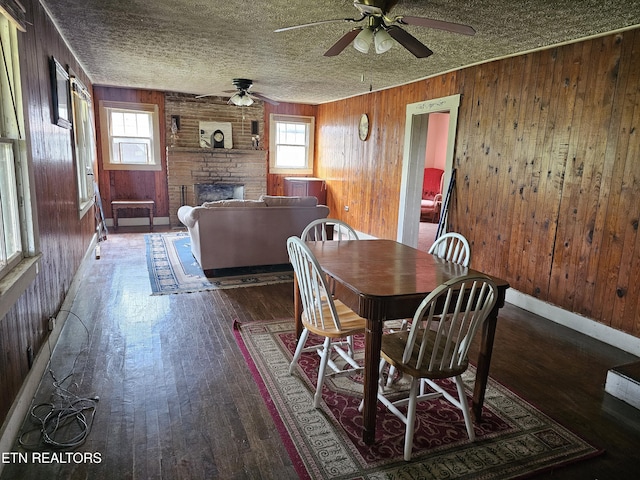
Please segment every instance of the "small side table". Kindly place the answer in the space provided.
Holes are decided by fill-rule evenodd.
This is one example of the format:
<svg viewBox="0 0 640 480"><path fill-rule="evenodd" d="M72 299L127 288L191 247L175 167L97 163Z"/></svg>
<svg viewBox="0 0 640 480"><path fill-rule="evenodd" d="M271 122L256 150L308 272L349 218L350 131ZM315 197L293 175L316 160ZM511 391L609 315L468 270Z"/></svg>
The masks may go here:
<svg viewBox="0 0 640 480"><path fill-rule="evenodd" d="M118 229L118 210L120 209L133 208L131 209L138 208L147 209L149 213L150 229L153 230L153 218L155 203L153 200L115 200L111 202L111 206L113 215L114 229Z"/></svg>

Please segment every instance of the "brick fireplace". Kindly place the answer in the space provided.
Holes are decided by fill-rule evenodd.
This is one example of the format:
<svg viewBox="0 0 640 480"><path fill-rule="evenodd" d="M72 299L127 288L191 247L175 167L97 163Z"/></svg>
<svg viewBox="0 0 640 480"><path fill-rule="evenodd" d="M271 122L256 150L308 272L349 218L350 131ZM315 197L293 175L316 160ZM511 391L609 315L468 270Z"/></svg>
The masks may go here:
<svg viewBox="0 0 640 480"><path fill-rule="evenodd" d="M171 226L181 226L177 216L177 209L184 204L195 205L199 204L195 196L195 185L242 185L242 196L246 199L256 199L267 192L267 151L254 149L253 123L257 124L259 137L264 139L264 109L263 102L257 101L251 106L241 108L229 104L227 98L215 97L196 98L192 95L177 93L167 93L165 97L165 124L167 135L167 166L168 200ZM232 125L232 148L201 148L199 143L200 125L203 122L226 122Z"/></svg>
<svg viewBox="0 0 640 480"><path fill-rule="evenodd" d="M183 205L197 205L196 190L201 189L200 185L242 186L242 196L246 199L256 199L266 193L267 183L266 151L260 150L228 149L211 149L175 147L169 147L167 154L167 164L168 188L171 225L180 225L177 215L178 208ZM227 188L206 187L205 190L227 190ZM237 198L239 189L231 189Z"/></svg>

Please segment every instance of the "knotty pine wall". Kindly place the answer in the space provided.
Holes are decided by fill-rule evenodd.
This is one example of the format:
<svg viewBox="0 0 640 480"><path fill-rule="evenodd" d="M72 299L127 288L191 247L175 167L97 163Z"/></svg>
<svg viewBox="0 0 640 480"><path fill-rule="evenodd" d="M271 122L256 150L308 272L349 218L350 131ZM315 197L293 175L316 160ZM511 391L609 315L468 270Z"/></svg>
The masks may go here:
<svg viewBox="0 0 640 480"><path fill-rule="evenodd" d="M640 29L471 67L404 86L318 106L317 124L316 175L327 180L330 215L346 221L359 230L381 237L395 239L397 230L406 104L461 93L454 161L458 180L450 211L450 230L462 232L470 241L472 250L471 267L507 279L513 288L640 338L640 238L637 231L640 212ZM356 134L361 113L368 113L371 125L369 139L362 143Z"/></svg>
<svg viewBox="0 0 640 480"><path fill-rule="evenodd" d="M30 346L35 356L46 344L49 317L57 314L84 255L90 245L94 231L94 222L92 210L80 220L77 195L71 131L57 126L53 122L51 107L51 90L49 72L49 60L52 55L64 66L69 68L90 88L91 84L56 30L38 0L24 0L28 32L19 34L19 49L25 112L26 133L28 153L32 166L39 232L40 248L42 255L40 271L34 282L0 321L0 425L4 419L29 370L27 351Z"/></svg>

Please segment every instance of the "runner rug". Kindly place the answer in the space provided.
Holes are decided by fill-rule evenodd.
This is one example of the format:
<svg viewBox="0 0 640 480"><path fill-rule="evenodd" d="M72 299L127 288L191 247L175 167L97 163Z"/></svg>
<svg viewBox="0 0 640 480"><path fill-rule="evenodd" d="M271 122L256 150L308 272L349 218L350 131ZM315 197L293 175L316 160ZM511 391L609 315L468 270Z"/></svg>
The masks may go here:
<svg viewBox="0 0 640 480"><path fill-rule="evenodd" d="M321 479L327 478L348 479L416 478L433 479L500 479L523 478L603 453L561 426L506 388L490 379L486 393L482 422L475 422L476 442L469 442L461 412L443 399L420 403L418 409L412 461L403 461L404 424L378 403L376 443L370 447L361 441L362 417L358 410L362 392L361 377L327 379L323 393L323 401L319 410L311 407L317 376L319 357L314 353L303 354L295 373L289 376L288 369L296 343L293 319L284 320L253 322L234 325L236 338L278 428L300 478ZM474 380L474 371L472 367L463 378L470 398ZM357 355L363 356L363 337L356 340ZM407 382L399 378L393 386L400 391Z"/></svg>
<svg viewBox="0 0 640 480"><path fill-rule="evenodd" d="M265 285L279 283L290 282L294 279L292 271L275 270L269 267L257 267L249 269L226 269L224 276L207 278L191 252L190 238L188 233L183 232L171 233L145 234L148 272L153 295L159 295L181 293L188 293L201 291Z"/></svg>

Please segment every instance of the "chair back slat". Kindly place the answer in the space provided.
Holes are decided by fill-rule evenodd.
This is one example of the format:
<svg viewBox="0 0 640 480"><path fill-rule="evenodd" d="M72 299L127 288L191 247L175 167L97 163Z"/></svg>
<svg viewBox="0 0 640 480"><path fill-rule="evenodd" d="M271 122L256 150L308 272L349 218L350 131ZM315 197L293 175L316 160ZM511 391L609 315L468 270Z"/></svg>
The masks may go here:
<svg viewBox="0 0 640 480"><path fill-rule="evenodd" d="M287 247L291 263L298 283L304 318L317 328L328 329L342 329L332 296L326 293L330 291L326 276L314 255L300 238L294 236L287 239Z"/></svg>
<svg viewBox="0 0 640 480"><path fill-rule="evenodd" d="M414 316L402 360L406 364L416 362L412 366L418 369L426 369L430 372L446 372L466 367L468 351L474 336L495 305L497 288L492 280L484 276L461 276L453 279L440 286L424 299Z"/></svg>
<svg viewBox="0 0 640 480"><path fill-rule="evenodd" d="M470 262L470 249L469 244L465 237L458 233L454 232L449 232L439 237L432 245L429 250L429 253L452 262L468 267Z"/></svg>

